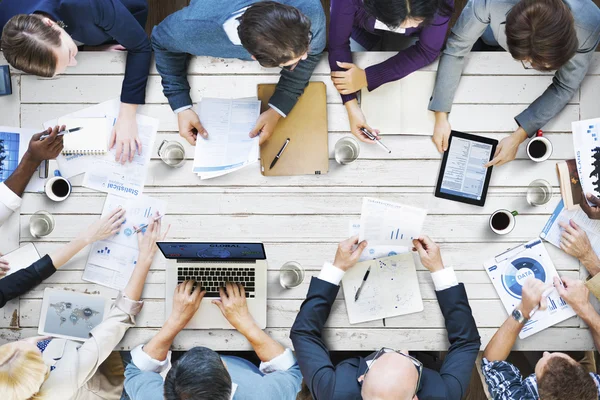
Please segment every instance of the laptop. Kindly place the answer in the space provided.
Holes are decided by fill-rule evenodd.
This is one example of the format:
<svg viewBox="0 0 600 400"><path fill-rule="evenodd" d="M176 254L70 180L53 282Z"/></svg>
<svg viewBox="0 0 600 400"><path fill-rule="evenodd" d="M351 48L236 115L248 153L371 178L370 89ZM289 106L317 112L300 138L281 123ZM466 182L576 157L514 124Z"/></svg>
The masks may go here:
<svg viewBox="0 0 600 400"><path fill-rule="evenodd" d="M158 242L157 245L167 260L166 271L166 318L171 314L174 292L177 285L189 279L193 279L200 283L202 288L207 291L198 310L185 329L234 329L223 316L219 308L210 301L220 297L219 288L224 286L227 281L244 284L248 308L254 319L261 329L265 329L267 321L267 266L266 255L263 243L221 243L199 242Z"/></svg>

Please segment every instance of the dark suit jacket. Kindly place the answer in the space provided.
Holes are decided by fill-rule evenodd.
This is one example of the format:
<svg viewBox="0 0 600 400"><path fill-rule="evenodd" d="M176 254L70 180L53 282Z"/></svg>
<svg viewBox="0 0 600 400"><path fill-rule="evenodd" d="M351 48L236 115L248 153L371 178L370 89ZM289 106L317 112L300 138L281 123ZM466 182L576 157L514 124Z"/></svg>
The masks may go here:
<svg viewBox="0 0 600 400"><path fill-rule="evenodd" d="M333 303L340 287L316 278L313 278L306 298L291 330L291 337L302 374L315 400L344 400L361 399L361 387L356 379L365 372L367 368L364 358L357 357L346 360L334 366L331 361L327 347L322 337L323 327L327 320ZM450 346L448 353L439 372L424 368L420 389L417 394L420 400L459 400L464 396L480 346L480 338L471 311L463 284L436 293L445 322Z"/></svg>
<svg viewBox="0 0 600 400"><path fill-rule="evenodd" d="M39 12L48 14L56 21L62 21L67 25L65 29L74 39L86 45L95 46L116 41L128 50L127 62L120 100L125 103L136 104L144 104L146 86L151 60L152 50L150 41L144 29L148 12L147 0L5 0L0 2L0 32L10 18L19 14L28 14Z"/></svg>
<svg viewBox="0 0 600 400"><path fill-rule="evenodd" d="M0 279L0 309L9 301L27 292L39 284L45 279L52 275L56 270L49 255L45 255L45 256L28 267L18 271L10 275Z"/></svg>

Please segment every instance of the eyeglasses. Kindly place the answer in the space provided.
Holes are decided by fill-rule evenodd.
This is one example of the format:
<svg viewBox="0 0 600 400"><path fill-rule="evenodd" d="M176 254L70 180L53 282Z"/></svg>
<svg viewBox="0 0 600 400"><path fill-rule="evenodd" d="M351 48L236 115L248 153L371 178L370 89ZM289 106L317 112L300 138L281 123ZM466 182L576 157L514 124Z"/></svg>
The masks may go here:
<svg viewBox="0 0 600 400"><path fill-rule="evenodd" d="M524 69L534 69L530 61L526 60L521 60L522 66L523 64Z"/></svg>
<svg viewBox="0 0 600 400"><path fill-rule="evenodd" d="M359 383L362 387L362 384L366 378L366 376L370 369L372 368L378 358L387 353L395 353L399 354L404 357L408 358L414 365L418 372L418 378L416 387L413 396L416 395L419 389L423 371L423 365L420 361L413 357L407 354L388 348L383 347L379 350L373 357L372 359L367 359L367 370L365 371L363 381Z"/></svg>

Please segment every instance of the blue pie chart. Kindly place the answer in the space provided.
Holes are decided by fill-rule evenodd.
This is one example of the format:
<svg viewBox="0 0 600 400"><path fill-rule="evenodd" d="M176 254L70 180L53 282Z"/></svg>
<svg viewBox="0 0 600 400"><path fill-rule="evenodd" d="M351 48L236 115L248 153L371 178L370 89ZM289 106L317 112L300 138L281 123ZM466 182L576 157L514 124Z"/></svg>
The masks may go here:
<svg viewBox="0 0 600 400"><path fill-rule="evenodd" d="M504 288L508 294L517 299L521 299L522 295L522 285L528 278L533 277L542 281L545 282L546 278L546 273L542 265L537 261L531 258L523 257L512 261L510 266L507 267L502 277L502 283Z"/></svg>

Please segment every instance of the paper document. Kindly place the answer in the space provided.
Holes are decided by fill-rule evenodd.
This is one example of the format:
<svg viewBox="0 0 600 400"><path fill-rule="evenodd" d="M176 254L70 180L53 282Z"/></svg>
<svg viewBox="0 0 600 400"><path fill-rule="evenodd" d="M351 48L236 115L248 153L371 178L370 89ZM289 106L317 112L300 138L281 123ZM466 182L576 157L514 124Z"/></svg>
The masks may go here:
<svg viewBox="0 0 600 400"><path fill-rule="evenodd" d="M350 324L386 318L423 311L423 304L416 272L416 268L412 254L408 253L400 255L362 262L357 264L346 272L342 280L345 301ZM355 302L355 295L362 282L366 272L371 267L370 274L361 291L359 298Z"/></svg>
<svg viewBox="0 0 600 400"><path fill-rule="evenodd" d="M123 290L130 278L138 259L138 240L134 227L148 223L148 219L158 211L160 215L164 215L166 211L166 201L142 195L136 198L125 198L109 194L106 199L102 214L102 218L120 205L126 210L125 221L120 231L108 239L96 242L92 244L82 279L116 289Z"/></svg>
<svg viewBox="0 0 600 400"><path fill-rule="evenodd" d="M70 133L65 134L63 138L64 147L62 153L66 155L71 154L81 154L85 155L98 154L103 154L107 152L109 136L112 132L112 120L103 116L96 118L74 118L64 117L58 119L57 125L64 126L68 129L81 128L80 130Z"/></svg>
<svg viewBox="0 0 600 400"><path fill-rule="evenodd" d="M378 246L373 246L369 244L360 257L359 261L363 261L375 259L385 257L390 257L395 255L409 252L409 248L405 246L396 246L392 245ZM360 219L355 221L350 221L349 226L349 238L360 234Z"/></svg>
<svg viewBox="0 0 600 400"><path fill-rule="evenodd" d="M20 248L2 256L1 259L3 259L9 263L9 271L4 275L6 276L10 275L20 270L28 267L40 259L40 256L38 252L33 243L28 243Z"/></svg>
<svg viewBox="0 0 600 400"><path fill-rule="evenodd" d="M578 173L582 188L585 193L591 193L600 198L600 118L581 121L572 122L572 133Z"/></svg>
<svg viewBox="0 0 600 400"><path fill-rule="evenodd" d="M548 286L552 286L554 277L559 276L553 263L541 239L535 239L527 243L509 250L485 262L484 267L490 278L508 314L510 314L521 301L523 284L528 279L533 278L541 280ZM538 310L529 320L521 331L519 337L523 339L561 322L576 315L572 308L559 296L557 292L553 290L548 297L548 308L544 310Z"/></svg>
<svg viewBox="0 0 600 400"><path fill-rule="evenodd" d="M259 157L259 137L250 138L249 133L253 129L260 114L260 102L256 100L238 99L222 99L204 98L198 105L196 110L202 123L208 134L208 139L204 139L199 136L196 145L193 170L202 179L212 178L235 171L258 161Z"/></svg>
<svg viewBox="0 0 600 400"><path fill-rule="evenodd" d="M427 210L373 198L364 198L363 200L360 224L360 240L367 240L370 246L412 246L412 240L419 237L421 233L425 218L427 214Z"/></svg>
<svg viewBox="0 0 600 400"><path fill-rule="evenodd" d="M564 206L562 198L548 221L539 236L560 249L561 236L563 230L560 226L559 221L568 224L571 219L586 232L595 253L600 255L600 235L597 233L600 232L600 221L588 218L584 211L578 207L572 210L567 210Z"/></svg>

